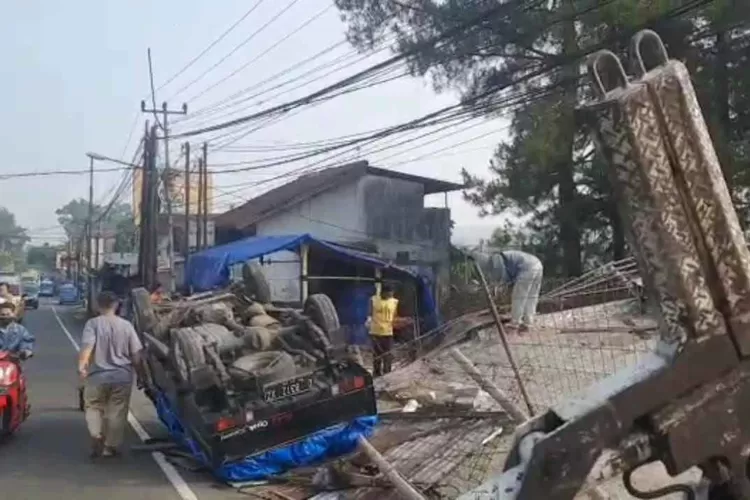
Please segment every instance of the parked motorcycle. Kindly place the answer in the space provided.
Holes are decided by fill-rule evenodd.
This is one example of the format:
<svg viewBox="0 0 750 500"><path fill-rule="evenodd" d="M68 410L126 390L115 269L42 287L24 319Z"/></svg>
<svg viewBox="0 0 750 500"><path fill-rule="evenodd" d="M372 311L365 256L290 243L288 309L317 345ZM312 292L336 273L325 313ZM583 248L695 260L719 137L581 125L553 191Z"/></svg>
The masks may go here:
<svg viewBox="0 0 750 500"><path fill-rule="evenodd" d="M4 351L0 351L0 438L6 437L15 432L18 428L28 417L30 413L30 407L27 400L26 383L22 368L22 360L17 354Z"/></svg>

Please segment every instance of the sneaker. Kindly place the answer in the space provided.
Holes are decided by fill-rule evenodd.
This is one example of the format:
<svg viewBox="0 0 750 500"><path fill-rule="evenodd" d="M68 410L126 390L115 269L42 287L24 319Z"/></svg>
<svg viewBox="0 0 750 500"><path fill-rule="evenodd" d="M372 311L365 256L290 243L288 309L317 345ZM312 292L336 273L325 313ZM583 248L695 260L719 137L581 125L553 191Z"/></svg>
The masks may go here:
<svg viewBox="0 0 750 500"><path fill-rule="evenodd" d="M519 333L526 333L528 332L530 328L529 325L525 324L521 324L518 329Z"/></svg>
<svg viewBox="0 0 750 500"><path fill-rule="evenodd" d="M102 457L109 458L111 458L119 456L119 453L117 449L113 447L105 446L104 447L102 453Z"/></svg>
<svg viewBox="0 0 750 500"><path fill-rule="evenodd" d="M100 437L96 438L92 438L90 458L94 459L102 456L104 449L104 442L103 438Z"/></svg>

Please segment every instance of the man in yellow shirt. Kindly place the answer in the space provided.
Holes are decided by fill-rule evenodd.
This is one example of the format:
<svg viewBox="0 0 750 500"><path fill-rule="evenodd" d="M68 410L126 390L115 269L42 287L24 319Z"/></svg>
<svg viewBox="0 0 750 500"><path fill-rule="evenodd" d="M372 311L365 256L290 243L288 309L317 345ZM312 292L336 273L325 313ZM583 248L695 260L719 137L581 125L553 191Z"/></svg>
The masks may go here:
<svg viewBox="0 0 750 500"><path fill-rule="evenodd" d="M368 319L366 323L373 343L373 373L375 377L389 373L392 368L392 352L394 341L393 325L397 315L399 301L395 298L393 289L388 285L383 285L380 296L374 294L370 300Z"/></svg>

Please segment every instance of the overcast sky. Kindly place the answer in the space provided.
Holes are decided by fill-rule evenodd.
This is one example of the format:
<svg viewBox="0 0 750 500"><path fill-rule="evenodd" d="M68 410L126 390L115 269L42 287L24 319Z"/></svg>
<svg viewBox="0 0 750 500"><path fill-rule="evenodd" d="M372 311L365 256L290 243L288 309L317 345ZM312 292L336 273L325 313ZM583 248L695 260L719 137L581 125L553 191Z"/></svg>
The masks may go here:
<svg viewBox="0 0 750 500"><path fill-rule="evenodd" d="M150 97L146 48L152 49L158 106L166 99L174 109L187 102L191 112L207 108L214 109L213 114L191 115L183 123L173 120L175 133L233 118L300 97L350 75L391 55L387 50L363 60L344 40L345 26L328 0L265 0L229 34L187 70L164 87L161 86L245 14L258 0L179 1L111 0L26 0L6 3L0 31L5 71L0 86L4 99L0 129L0 147L4 153L2 173L87 168L86 150L130 161L142 133L145 117L139 110L140 99ZM321 141L402 123L456 102L456 94L435 95L428 81L407 77L353 93L298 112L244 135L257 124L195 137L194 148L203 140L209 140L209 164L223 170L250 167L226 163L269 162L299 149L271 151L269 147L302 142ZM488 159L508 124L498 120L472 122L416 140L424 131L401 135L330 158L322 157L278 167L216 175L216 211L222 211L284 181L283 174L348 160L367 159L374 165L415 174L459 182L461 166L475 173L487 172ZM1 205L9 208L37 241L53 241L62 235L54 211L72 198L88 196L88 177L81 175L0 180ZM448 196L456 226L476 230L497 224L497 220L479 219L476 209L465 203L458 192ZM95 199L106 203L125 174L112 172L95 175ZM243 96L266 93L222 110L209 107L252 86ZM170 160L179 161L180 141L174 140ZM300 64L329 47L329 51L308 62ZM443 197L428 202L440 206ZM129 189L123 201L131 202ZM114 165L96 164L103 169Z"/></svg>

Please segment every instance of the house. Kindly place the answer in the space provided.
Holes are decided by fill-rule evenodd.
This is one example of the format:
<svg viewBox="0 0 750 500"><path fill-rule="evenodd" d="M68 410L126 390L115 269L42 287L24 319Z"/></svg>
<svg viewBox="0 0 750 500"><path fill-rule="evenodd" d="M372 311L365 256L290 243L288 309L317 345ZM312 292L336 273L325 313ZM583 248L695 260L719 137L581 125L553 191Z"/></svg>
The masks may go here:
<svg viewBox="0 0 750 500"><path fill-rule="evenodd" d="M299 234L310 234L316 238L374 253L383 259L419 272L437 282L448 275L451 219L449 208L425 208L424 199L426 195L456 191L464 187L459 184L373 167L365 160L305 175L265 193L215 218L217 244L229 243L245 237ZM270 265L266 273L271 282L275 300L286 300L299 295L299 261L294 261L291 255Z"/></svg>

